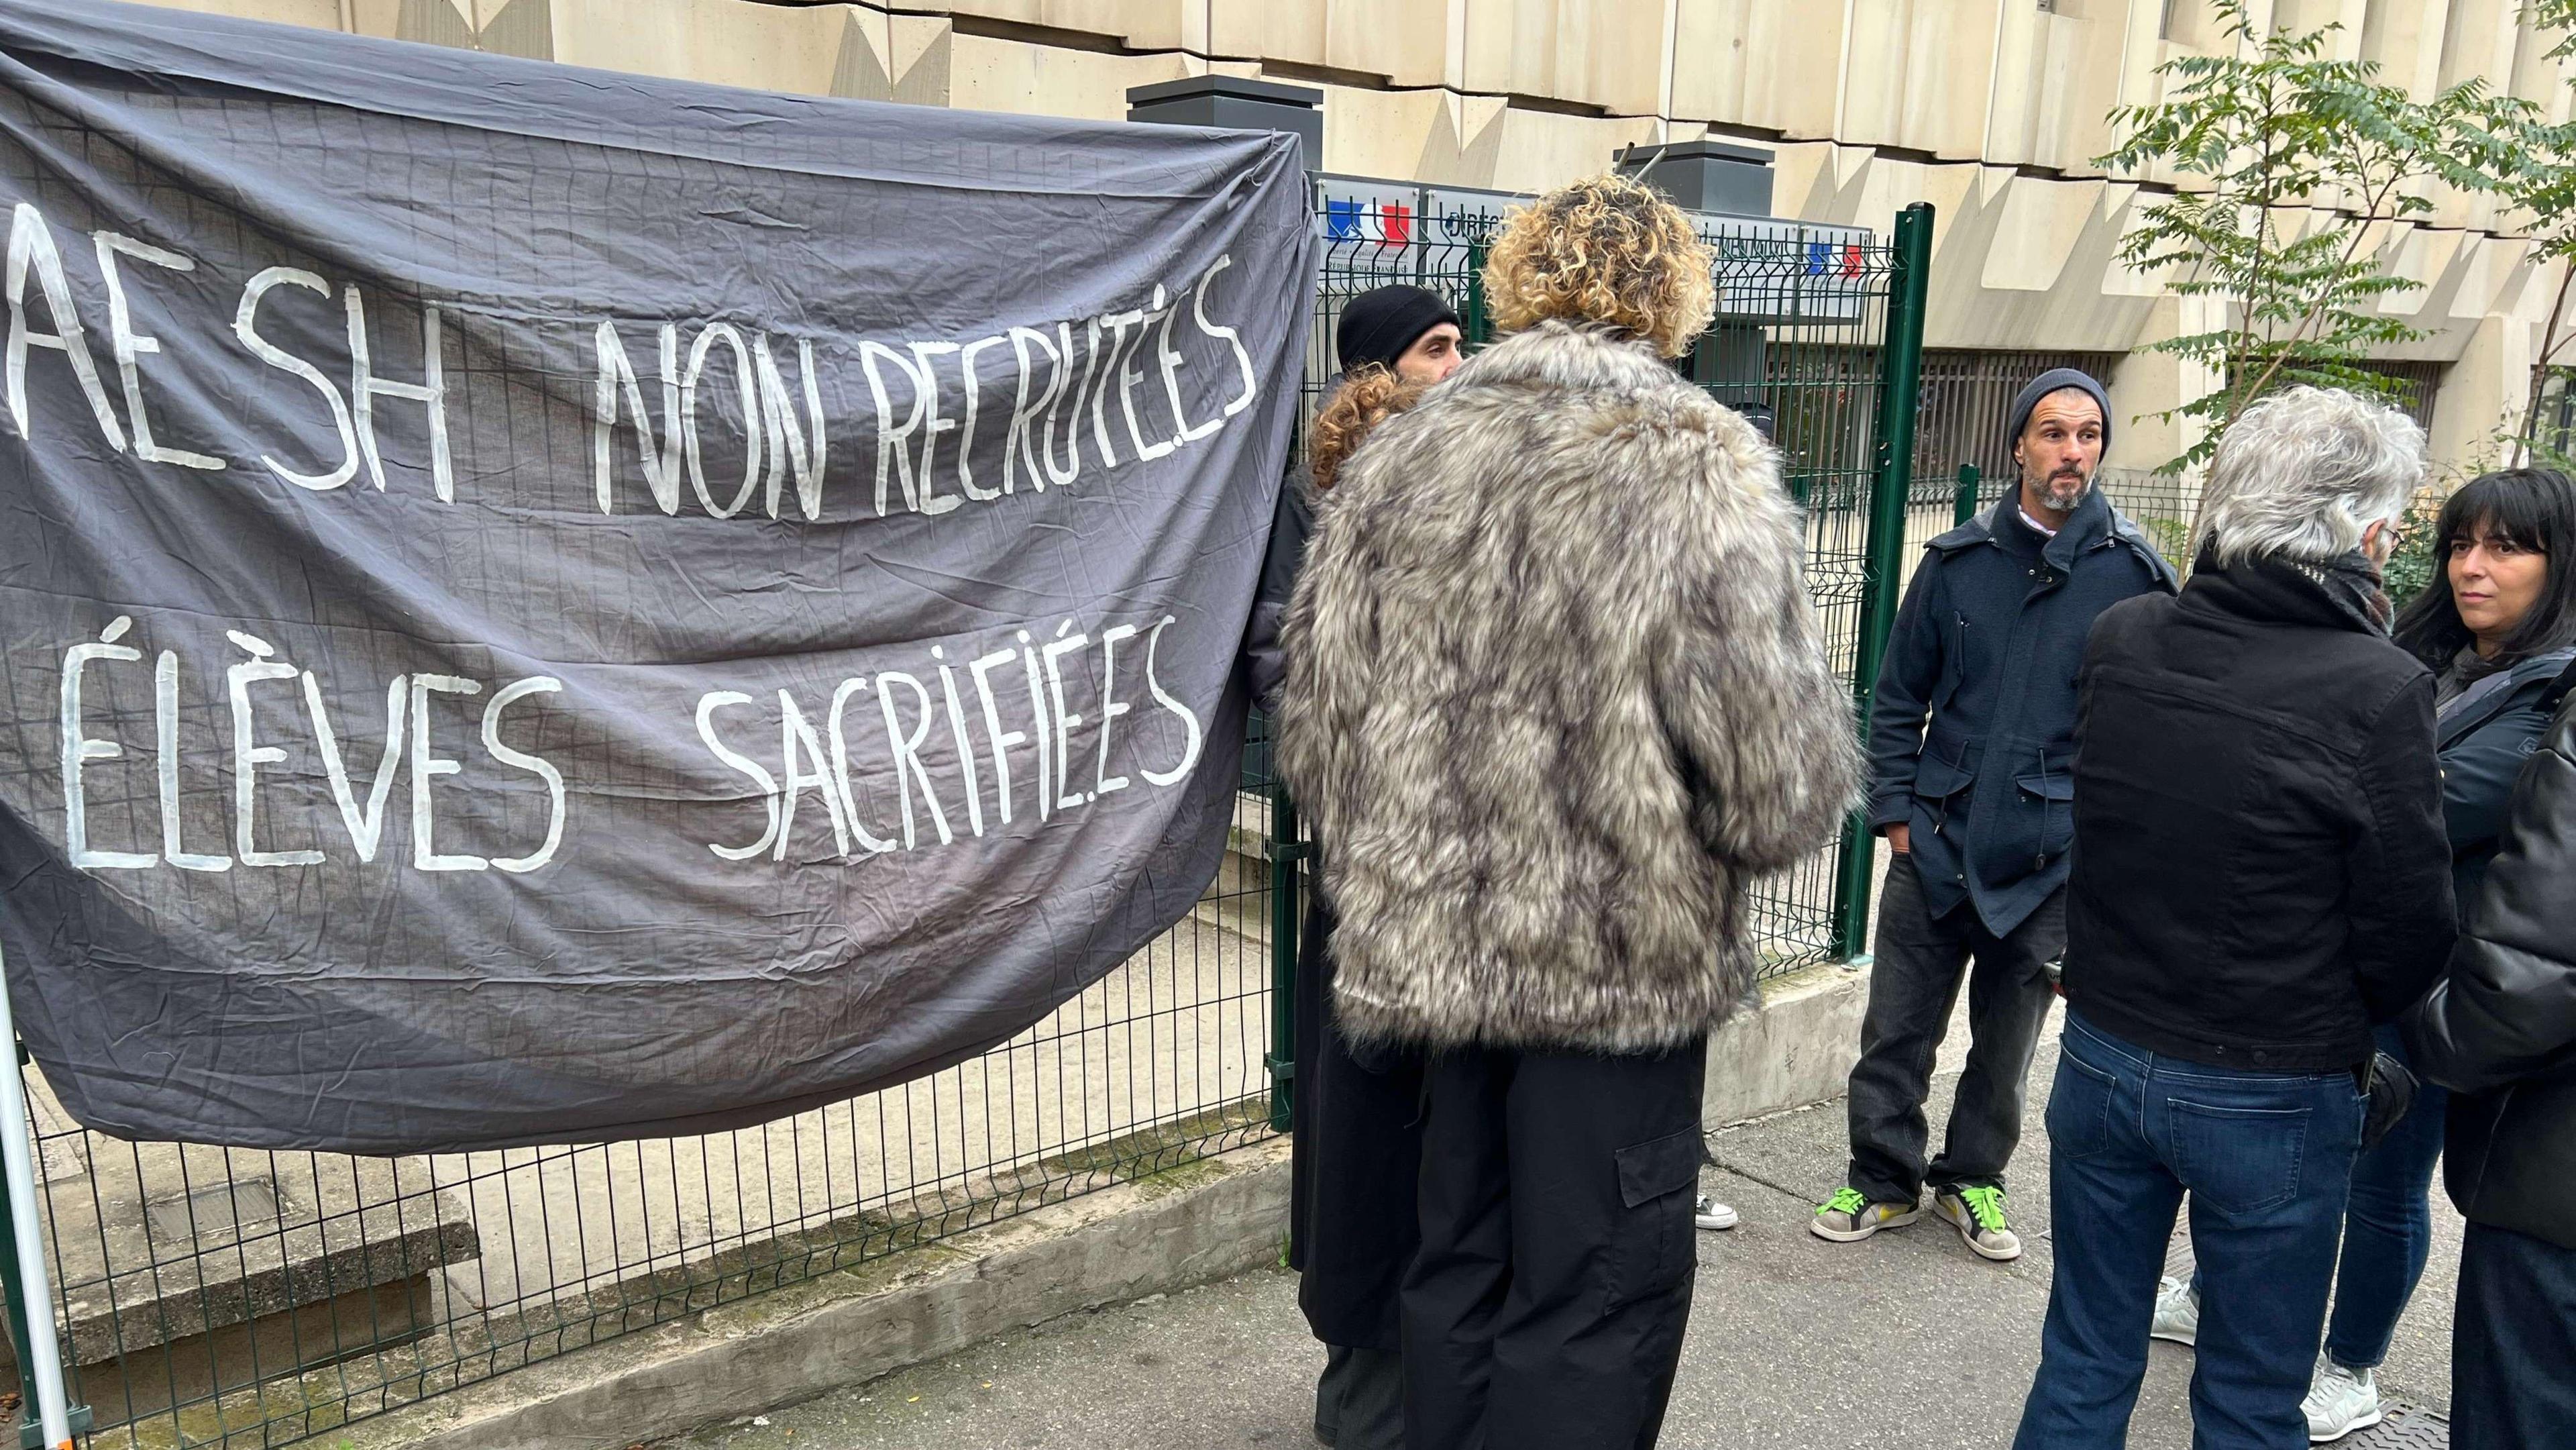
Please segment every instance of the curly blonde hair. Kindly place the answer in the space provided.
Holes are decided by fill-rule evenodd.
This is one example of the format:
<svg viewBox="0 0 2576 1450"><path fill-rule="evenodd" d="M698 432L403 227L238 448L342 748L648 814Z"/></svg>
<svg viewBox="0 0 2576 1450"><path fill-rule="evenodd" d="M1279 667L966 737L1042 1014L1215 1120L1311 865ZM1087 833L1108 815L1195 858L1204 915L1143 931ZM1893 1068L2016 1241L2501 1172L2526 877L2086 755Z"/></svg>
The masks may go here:
<svg viewBox="0 0 2576 1450"><path fill-rule="evenodd" d="M1312 486L1319 495L1332 487L1343 465L1378 424L1414 405L1427 389L1422 384L1406 381L1381 365L1371 363L1352 372L1321 408L1310 429L1308 451Z"/></svg>
<svg viewBox="0 0 2576 1450"><path fill-rule="evenodd" d="M1486 296L1493 316L1503 330L1516 331L1550 319L1613 325L1652 345L1662 357L1681 357L1712 319L1715 304L1714 257L1683 212L1639 181L1603 174L1560 187L1512 216L1489 253L1485 271Z"/></svg>

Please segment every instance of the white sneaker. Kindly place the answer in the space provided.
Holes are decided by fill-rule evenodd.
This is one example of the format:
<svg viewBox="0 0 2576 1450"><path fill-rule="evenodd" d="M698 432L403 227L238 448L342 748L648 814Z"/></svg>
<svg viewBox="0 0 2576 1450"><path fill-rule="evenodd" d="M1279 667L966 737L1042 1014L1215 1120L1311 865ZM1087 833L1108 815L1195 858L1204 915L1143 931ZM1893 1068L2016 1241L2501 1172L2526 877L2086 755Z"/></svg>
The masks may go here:
<svg viewBox="0 0 2576 1450"><path fill-rule="evenodd" d="M1718 1202L1708 1195L1702 1194L1696 1197L1694 1220L1697 1227L1704 1230L1726 1230L1734 1228L1739 1223L1739 1215L1734 1208Z"/></svg>
<svg viewBox="0 0 2576 1450"><path fill-rule="evenodd" d="M2189 1282L2168 1276L2162 1278L2151 1324L2151 1337L2195 1347L2200 1306Z"/></svg>
<svg viewBox="0 0 2576 1450"><path fill-rule="evenodd" d="M2321 1356L2312 1386L2303 1403L2312 1444L2330 1442L2380 1423L2384 1414L2371 1369L2351 1369L2334 1362L2330 1356Z"/></svg>

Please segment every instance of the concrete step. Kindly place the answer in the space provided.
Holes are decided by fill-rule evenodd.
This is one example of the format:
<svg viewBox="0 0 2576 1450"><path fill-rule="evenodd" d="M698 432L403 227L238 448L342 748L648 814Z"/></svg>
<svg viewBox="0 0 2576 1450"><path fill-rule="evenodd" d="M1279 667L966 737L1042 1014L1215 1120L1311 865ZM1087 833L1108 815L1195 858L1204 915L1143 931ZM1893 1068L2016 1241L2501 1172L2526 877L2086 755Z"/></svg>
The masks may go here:
<svg viewBox="0 0 2576 1450"><path fill-rule="evenodd" d="M257 1383L284 1368L328 1361L334 1346L360 1347L418 1336L436 1324L434 1276L481 1255L480 1238L464 1203L451 1194L430 1192L426 1160L287 1154L123 1140L71 1127L40 1070L25 1074L35 1116L46 1137L40 1207L56 1257L57 1331L87 1399L124 1417ZM14 1350L0 1351L0 1373L15 1373Z"/></svg>

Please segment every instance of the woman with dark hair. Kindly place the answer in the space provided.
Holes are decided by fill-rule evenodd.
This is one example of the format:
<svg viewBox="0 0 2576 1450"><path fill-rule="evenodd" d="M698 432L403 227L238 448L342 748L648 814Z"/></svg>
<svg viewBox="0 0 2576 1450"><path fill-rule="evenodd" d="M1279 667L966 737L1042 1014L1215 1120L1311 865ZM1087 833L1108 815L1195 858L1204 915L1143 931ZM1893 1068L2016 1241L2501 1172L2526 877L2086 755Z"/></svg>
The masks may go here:
<svg viewBox="0 0 2576 1450"><path fill-rule="evenodd" d="M2576 1420L2576 1071L2576 835L2576 703L2563 707L2524 769L2484 893L2471 907L2446 975L2406 1026L2424 1076L2452 1090L2445 1175L2451 1199L2466 1219L2453 1328L2450 1444L2458 1450L2563 1450ZM2554 688L2563 693L2576 683L2573 669Z"/></svg>
<svg viewBox="0 0 2576 1450"><path fill-rule="evenodd" d="M2506 823L2514 781L2548 727L2550 688L2576 657L2576 482L2552 469L2515 469L2486 474L2454 493L2437 515L2433 553L2440 570L2394 625L2395 640L2434 672L2445 822L2453 849L2455 898L2464 914L2476 899ZM2312 1437L2324 1442L2379 1422L2382 1411L2373 1373L2389 1349L2397 1323L2423 1271L2432 1234L2428 1191L2445 1139L2446 1091L2427 1081L2406 1116L2356 1161L2329 1328L2306 1406ZM2170 1284L2155 1316L2157 1335L2188 1342L2197 1329L2197 1306L2189 1290ZM2407 1061L2403 1040L2393 1025L2377 1032L2380 1049Z"/></svg>
<svg viewBox="0 0 2576 1450"><path fill-rule="evenodd" d="M1403 1375L1398 1344L1398 1290L1416 1242L1414 1183L1420 1156L1418 1053L1355 1054L1336 1026L1330 1007L1334 916L1318 880L1311 878L1294 995L1295 1097L1289 1263L1300 1273L1299 1301L1313 1334L1326 1345L1327 1363L1317 1385L1315 1434L1334 1450L1401 1450ZM1417 403L1426 386L1369 361L1348 374L1314 419L1308 442L1310 503L1321 503L1354 452L1379 424Z"/></svg>

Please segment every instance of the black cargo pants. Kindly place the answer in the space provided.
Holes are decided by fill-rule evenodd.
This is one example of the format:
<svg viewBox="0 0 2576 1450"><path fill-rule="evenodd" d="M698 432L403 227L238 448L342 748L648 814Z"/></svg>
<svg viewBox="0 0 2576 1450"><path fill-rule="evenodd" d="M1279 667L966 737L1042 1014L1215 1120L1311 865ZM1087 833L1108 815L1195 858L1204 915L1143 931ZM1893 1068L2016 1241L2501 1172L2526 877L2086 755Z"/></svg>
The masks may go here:
<svg viewBox="0 0 2576 1450"><path fill-rule="evenodd" d="M1656 1443L1678 1363L1698 1260L1692 1204L1701 1160L1700 1115L1706 1044L1696 1040L1658 1057L1472 1049L1433 1056L1426 1069L1419 1250L1405 1281L1402 1303L1406 1444L1428 1450L1647 1450Z"/></svg>

